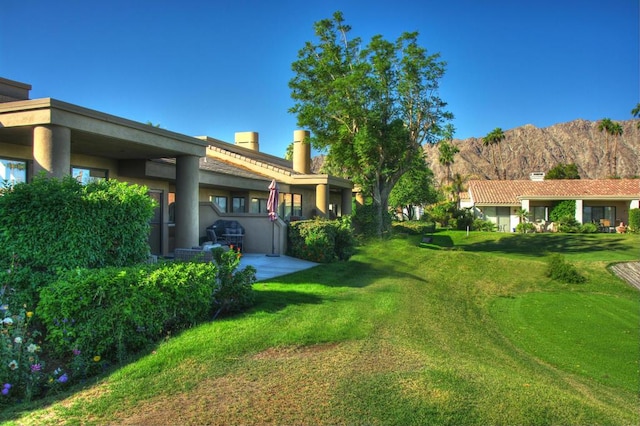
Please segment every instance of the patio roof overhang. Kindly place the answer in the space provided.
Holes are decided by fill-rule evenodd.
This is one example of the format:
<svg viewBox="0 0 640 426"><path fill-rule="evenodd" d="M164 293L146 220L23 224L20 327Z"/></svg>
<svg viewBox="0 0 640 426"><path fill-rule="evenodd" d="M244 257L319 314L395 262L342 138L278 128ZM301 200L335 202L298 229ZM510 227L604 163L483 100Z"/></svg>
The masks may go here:
<svg viewBox="0 0 640 426"><path fill-rule="evenodd" d="M0 143L28 146L33 146L33 128L42 125L54 125L69 128L71 135L71 153L97 156L119 160L149 159L187 155L204 157L207 143L198 139L130 120L49 98L0 103Z"/></svg>

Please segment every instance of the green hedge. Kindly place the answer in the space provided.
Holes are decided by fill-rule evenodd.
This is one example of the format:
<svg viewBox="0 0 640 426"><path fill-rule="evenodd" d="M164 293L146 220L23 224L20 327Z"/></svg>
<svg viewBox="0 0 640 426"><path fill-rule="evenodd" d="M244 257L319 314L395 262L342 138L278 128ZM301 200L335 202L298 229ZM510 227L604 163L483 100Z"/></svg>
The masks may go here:
<svg viewBox="0 0 640 426"><path fill-rule="evenodd" d="M204 262L172 262L121 268L112 267L99 269L76 269L61 275L59 280L42 289L37 312L46 328L46 336L52 350L61 357L77 351L104 359L120 362L128 356L171 333L210 319L219 314L239 311L252 305L254 301L252 285L255 280L255 269L249 266L240 271L235 271L239 262L238 253L216 253L218 263Z"/></svg>
<svg viewBox="0 0 640 426"><path fill-rule="evenodd" d="M629 212L629 224L628 224L630 233L631 232L638 233L640 232L640 209L636 208L635 209L631 209Z"/></svg>
<svg viewBox="0 0 640 426"><path fill-rule="evenodd" d="M0 281L23 295L19 303L36 304L38 290L53 279L58 271L79 268L90 268L110 266L128 266L145 261L149 253L148 239L149 231L149 221L153 214L154 202L148 195L145 187L114 181L97 181L84 186L70 176L60 179L50 179L39 176L30 183L21 183L11 187L2 189L0 199Z"/></svg>
<svg viewBox="0 0 640 426"><path fill-rule="evenodd" d="M58 355L71 354L73 350L100 356L105 359L121 361L128 355L134 353L149 343L159 340L166 332L182 329L205 319L211 312L213 294L216 286L216 271L213 263L184 263L176 262L172 264L124 268L80 269L67 272L56 282L42 289L37 313L47 329L47 340Z"/></svg>
<svg viewBox="0 0 640 426"><path fill-rule="evenodd" d="M318 219L294 222L288 226L288 242L287 255L320 263L328 263L337 260L348 260L353 254L355 250L355 240L349 216L336 220Z"/></svg>

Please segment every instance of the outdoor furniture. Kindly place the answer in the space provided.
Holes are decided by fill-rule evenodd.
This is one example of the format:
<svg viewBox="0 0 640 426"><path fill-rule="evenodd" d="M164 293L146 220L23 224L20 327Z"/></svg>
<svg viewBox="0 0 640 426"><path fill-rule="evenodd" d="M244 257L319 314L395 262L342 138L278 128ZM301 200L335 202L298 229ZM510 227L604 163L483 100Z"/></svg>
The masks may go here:
<svg viewBox="0 0 640 426"><path fill-rule="evenodd" d="M220 219L215 222L206 229L207 235L210 240L222 244L233 245L242 250L243 242L245 235L245 228L237 221Z"/></svg>

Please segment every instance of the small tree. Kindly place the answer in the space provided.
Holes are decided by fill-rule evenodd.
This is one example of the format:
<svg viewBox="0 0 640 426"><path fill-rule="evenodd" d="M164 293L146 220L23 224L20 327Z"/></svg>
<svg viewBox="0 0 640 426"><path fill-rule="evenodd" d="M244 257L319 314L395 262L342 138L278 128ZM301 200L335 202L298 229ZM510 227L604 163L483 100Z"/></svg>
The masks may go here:
<svg viewBox="0 0 640 426"><path fill-rule="evenodd" d="M408 219L412 221L413 217L414 207L422 205L434 203L438 200L438 194L434 186L433 180L434 176L432 171L427 167L425 161L422 162L403 175L392 191L389 198L389 205L407 211Z"/></svg>
<svg viewBox="0 0 640 426"><path fill-rule="evenodd" d="M548 180L576 179L580 179L579 173L577 167L574 163L567 164L559 163L545 174L545 179Z"/></svg>

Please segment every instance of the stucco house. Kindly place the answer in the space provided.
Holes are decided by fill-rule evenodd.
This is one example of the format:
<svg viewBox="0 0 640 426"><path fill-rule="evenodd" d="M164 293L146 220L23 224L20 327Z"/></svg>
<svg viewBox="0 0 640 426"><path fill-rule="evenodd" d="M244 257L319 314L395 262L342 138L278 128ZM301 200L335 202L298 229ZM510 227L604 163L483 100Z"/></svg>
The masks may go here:
<svg viewBox="0 0 640 426"><path fill-rule="evenodd" d="M640 179L558 180L545 180L535 176L530 180L472 180L468 182L468 196L462 199L461 207L473 209L475 215L492 221L500 232L514 232L519 221L518 212L522 208L529 212L528 220L534 223L548 224L550 210L559 202L565 200L576 200L575 219L580 223L593 223L606 225L603 229L607 231L612 230L622 222L628 223L629 209L640 208Z"/></svg>
<svg viewBox="0 0 640 426"><path fill-rule="evenodd" d="M351 213L353 183L348 180L324 174L312 174L310 168L310 147L307 141L308 131L294 130L294 160L289 161L259 151L259 135L255 132L238 132L233 144L209 137L192 137L50 98L29 99L30 85L0 77L0 178L12 182L28 181L41 172L53 177L71 175L80 180L95 179L115 179L146 186L159 206L151 223L150 247L153 254L168 255L176 248L197 246L206 238L206 228L219 219L236 220L244 227L246 235L243 244L245 251L269 253L273 243L280 254L286 250L286 221L298 218L341 216ZM273 178L278 182L280 194L280 218L272 225L265 210L269 184Z"/></svg>

